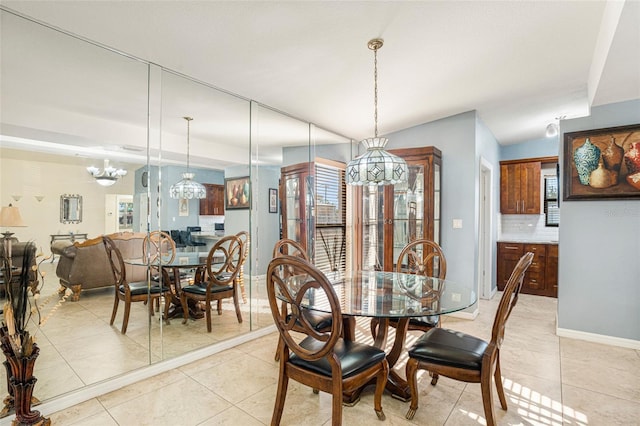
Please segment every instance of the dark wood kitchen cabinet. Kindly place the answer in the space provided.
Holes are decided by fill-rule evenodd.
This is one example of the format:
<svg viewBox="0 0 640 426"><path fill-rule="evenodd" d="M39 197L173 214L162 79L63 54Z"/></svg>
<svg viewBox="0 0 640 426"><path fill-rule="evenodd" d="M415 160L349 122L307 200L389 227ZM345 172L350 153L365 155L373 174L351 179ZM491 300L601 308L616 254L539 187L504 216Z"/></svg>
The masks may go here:
<svg viewBox="0 0 640 426"><path fill-rule="evenodd" d="M212 184L203 184L206 189L206 198L200 200L200 215L224 215L224 185Z"/></svg>
<svg viewBox="0 0 640 426"><path fill-rule="evenodd" d="M515 161L504 161L500 162L500 210L502 214L540 214L541 165L541 161L527 161L517 160Z"/></svg>
<svg viewBox="0 0 640 426"><path fill-rule="evenodd" d="M522 255L527 252L534 252L534 258L531 265L525 275L521 292L527 294L532 294L553 297L557 297L558 277L557 271L558 265L558 244L499 242L498 247L497 280L497 284L498 290L503 290L515 266Z"/></svg>

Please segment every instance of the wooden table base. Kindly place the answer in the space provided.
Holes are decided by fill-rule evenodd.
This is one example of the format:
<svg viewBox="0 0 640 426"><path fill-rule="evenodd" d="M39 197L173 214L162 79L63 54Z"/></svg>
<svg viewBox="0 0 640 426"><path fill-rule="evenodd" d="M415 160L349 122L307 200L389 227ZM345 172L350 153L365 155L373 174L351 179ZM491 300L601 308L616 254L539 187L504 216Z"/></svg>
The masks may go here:
<svg viewBox="0 0 640 426"><path fill-rule="evenodd" d="M395 398L405 402L409 401L411 397L410 389L406 380L397 373L393 368L397 362L403 350L409 323L409 318L401 318L398 322L394 341L391 349L387 356L387 360L389 364L389 373L386 388L392 395ZM389 321L385 318L380 318L374 345L379 348L384 349L387 341ZM349 393L343 393L343 403L348 406L353 406L359 401L362 390L370 385L375 385L375 380L368 383L361 388ZM355 317L345 317L343 320L343 336L345 340L355 340Z"/></svg>

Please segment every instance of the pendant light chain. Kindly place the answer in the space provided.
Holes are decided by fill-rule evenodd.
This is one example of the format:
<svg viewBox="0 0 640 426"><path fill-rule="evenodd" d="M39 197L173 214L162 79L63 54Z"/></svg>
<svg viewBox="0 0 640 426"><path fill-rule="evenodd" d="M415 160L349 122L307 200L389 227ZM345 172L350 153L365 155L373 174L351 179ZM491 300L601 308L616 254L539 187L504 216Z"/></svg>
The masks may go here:
<svg viewBox="0 0 640 426"><path fill-rule="evenodd" d="M190 122L194 119L191 117L183 117L187 122L187 172L189 172L190 166L190 161L189 163L190 157Z"/></svg>
<svg viewBox="0 0 640 426"><path fill-rule="evenodd" d="M378 82L377 65L377 51L379 47L375 46L373 50L374 50L374 117L375 129L374 133L376 138L378 137L378 87L377 80Z"/></svg>

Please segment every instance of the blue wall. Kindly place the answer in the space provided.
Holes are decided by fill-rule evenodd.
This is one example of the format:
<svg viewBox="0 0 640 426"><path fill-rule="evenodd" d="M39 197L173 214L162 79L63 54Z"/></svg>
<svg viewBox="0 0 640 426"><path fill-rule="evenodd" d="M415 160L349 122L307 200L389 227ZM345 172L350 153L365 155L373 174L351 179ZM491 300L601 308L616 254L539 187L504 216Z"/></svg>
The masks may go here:
<svg viewBox="0 0 640 426"><path fill-rule="evenodd" d="M560 135L549 138L543 138L512 145L506 145L501 147L500 152L500 161L527 158L558 156L559 154L559 141Z"/></svg>
<svg viewBox="0 0 640 426"><path fill-rule="evenodd" d="M471 111L417 126L387 135L389 139L388 149L428 146L434 146L442 150L442 178L441 245L447 257L447 279L462 283L477 283L476 233L477 215L476 206L477 182L476 125L477 115L475 111ZM460 229L452 229L453 218L462 220L464 226Z"/></svg>
<svg viewBox="0 0 640 426"><path fill-rule="evenodd" d="M612 336L634 341L637 348L640 340L640 199L634 200L590 201L578 200L560 202L559 260L558 328L598 335ZM561 122L561 133L626 125L640 123L640 100L593 107L590 116Z"/></svg>

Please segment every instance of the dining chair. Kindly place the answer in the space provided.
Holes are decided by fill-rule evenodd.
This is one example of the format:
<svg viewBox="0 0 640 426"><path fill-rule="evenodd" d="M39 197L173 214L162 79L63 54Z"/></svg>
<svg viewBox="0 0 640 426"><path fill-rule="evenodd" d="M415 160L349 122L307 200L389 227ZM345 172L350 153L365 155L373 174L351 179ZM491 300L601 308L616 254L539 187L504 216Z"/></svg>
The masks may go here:
<svg viewBox="0 0 640 426"><path fill-rule="evenodd" d="M239 323L243 322L238 299L237 277L240 271L243 249L243 245L239 237L235 235L228 235L217 241L208 253L205 274L197 274L194 284L181 287L180 298L184 316L183 325L187 322L189 317L188 300L192 300L196 302L205 302L205 314L208 332L212 331L211 318L212 302L216 300L218 316L222 314L221 303L223 299L232 298L234 303L237 318Z"/></svg>
<svg viewBox="0 0 640 426"><path fill-rule="evenodd" d="M300 258L308 262L310 262L307 252L302 247L299 243L291 239L285 238L276 242L273 251L272 257L276 258L284 255L288 255ZM311 326L317 331L321 332L331 330L332 315L329 313L307 310L306 308L302 313ZM275 361L279 361L279 355L284 344L283 338L279 338L275 356ZM304 329L302 324L296 323L293 327L292 331L304 333ZM291 317L287 312L287 307L285 302L283 302L283 312L289 321Z"/></svg>
<svg viewBox="0 0 640 426"><path fill-rule="evenodd" d="M148 305L150 315L154 315L153 302L157 299L164 296L167 301L171 298L171 289L162 283L151 281L128 282L126 276L126 270L122 254L112 239L104 235L102 238L113 275L115 286L115 293L114 304L110 321L110 326L114 323L120 301L124 302L125 308L121 333L126 334L130 314L131 304L134 302L143 302ZM168 317L169 303L165 303L164 319L168 322Z"/></svg>
<svg viewBox="0 0 640 426"><path fill-rule="evenodd" d="M283 413L289 378L318 390L332 394L332 425L342 425L343 392L350 392L360 388L375 379L374 409L380 421L385 419L381 401L389 371L385 352L373 346L342 339L342 317L339 299L331 284L322 272L303 258L287 255L272 258L267 271L267 294L274 321L284 344L280 350L279 360L280 364L277 392L271 423L272 426L279 425ZM332 317L331 327L326 331L320 332L314 328L303 314L306 310L303 306L304 299L309 297L316 297L326 301ZM298 337L291 334L299 325L307 336L300 342ZM282 301L289 308L284 312Z"/></svg>
<svg viewBox="0 0 640 426"><path fill-rule="evenodd" d="M490 342L458 331L441 328L433 328L421 336L408 351L409 359L406 365L406 375L411 394L411 403L405 418L412 420L417 410L418 404L417 371L421 369L461 381L481 384L481 390L486 421L489 426L496 425L496 420L493 406L492 383L493 376L502 409L507 410L506 400L501 379L500 362L500 348L504 339L505 323L517 301L525 273L531 264L534 256L532 252L527 252L518 261L505 287L495 315Z"/></svg>
<svg viewBox="0 0 640 426"><path fill-rule="evenodd" d="M243 303L247 303L247 299L244 281L244 266L248 257L249 253L250 245L250 236L248 231L241 231L236 234L240 240L243 245L243 249L241 262L240 267L240 271L238 275L237 280L241 293Z"/></svg>
<svg viewBox="0 0 640 426"><path fill-rule="evenodd" d="M445 256L440 246L433 241L426 239L418 239L406 245L400 253L396 265L396 272L436 277L440 279L446 279L447 265ZM432 315L430 316L416 317L409 320L408 330L417 330L425 332L432 328L440 326L440 315ZM373 338L375 339L378 325L379 319L373 318L370 325ZM391 318L388 324L396 329L399 320ZM439 297L434 290L434 294L424 294L426 299L430 296ZM437 376L433 379L437 380Z"/></svg>

